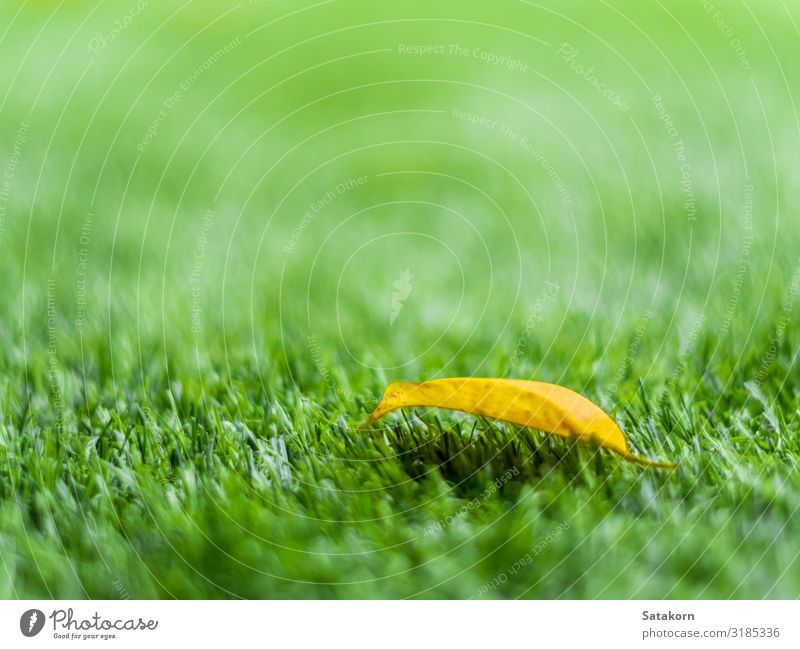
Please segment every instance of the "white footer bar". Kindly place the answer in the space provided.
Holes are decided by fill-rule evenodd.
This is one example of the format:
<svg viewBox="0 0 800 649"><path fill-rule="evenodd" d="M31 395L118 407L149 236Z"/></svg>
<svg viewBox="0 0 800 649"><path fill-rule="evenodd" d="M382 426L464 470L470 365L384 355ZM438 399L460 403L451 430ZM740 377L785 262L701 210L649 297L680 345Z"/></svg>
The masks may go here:
<svg viewBox="0 0 800 649"><path fill-rule="evenodd" d="M715 647L800 647L800 601L787 601L401 601L10 601L0 602L0 647L89 646L98 643L114 647L158 647L225 646L231 649L242 647L337 647L380 649L430 647L492 647L578 646L580 642L592 647L702 646Z"/></svg>

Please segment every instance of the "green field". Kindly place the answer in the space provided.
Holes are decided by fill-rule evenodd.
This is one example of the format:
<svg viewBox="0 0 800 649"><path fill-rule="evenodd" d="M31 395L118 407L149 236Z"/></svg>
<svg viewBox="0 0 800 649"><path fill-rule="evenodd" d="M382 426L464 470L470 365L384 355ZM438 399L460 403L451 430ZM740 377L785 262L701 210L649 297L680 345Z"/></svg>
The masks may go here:
<svg viewBox="0 0 800 649"><path fill-rule="evenodd" d="M0 566L0 598L795 598L800 596L800 369L800 231L797 199L800 186L800 8L795 1L557 2L241 2L116 0L102 3L11 0L0 5ZM681 463L674 473L631 465L609 452L529 430L446 411L418 409L396 413L371 430L360 429L388 383L451 376L515 377L560 383L582 393L615 416L638 454Z"/></svg>

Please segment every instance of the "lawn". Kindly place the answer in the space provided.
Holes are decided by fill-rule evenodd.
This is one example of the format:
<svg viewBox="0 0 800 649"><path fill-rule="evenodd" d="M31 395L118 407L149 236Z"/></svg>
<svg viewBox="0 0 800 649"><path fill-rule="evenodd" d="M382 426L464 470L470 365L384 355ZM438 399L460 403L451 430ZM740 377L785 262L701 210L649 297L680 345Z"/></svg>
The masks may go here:
<svg viewBox="0 0 800 649"><path fill-rule="evenodd" d="M800 372L799 83L800 9L790 2L407 2L325 1L24 3L14 0L0 8L0 598L794 598L800 596ZM388 383L452 376L512 377L559 383L592 398L620 423L637 455L680 462L676 471L643 468L606 451L534 431L444 410L404 410L365 430L362 426Z"/></svg>

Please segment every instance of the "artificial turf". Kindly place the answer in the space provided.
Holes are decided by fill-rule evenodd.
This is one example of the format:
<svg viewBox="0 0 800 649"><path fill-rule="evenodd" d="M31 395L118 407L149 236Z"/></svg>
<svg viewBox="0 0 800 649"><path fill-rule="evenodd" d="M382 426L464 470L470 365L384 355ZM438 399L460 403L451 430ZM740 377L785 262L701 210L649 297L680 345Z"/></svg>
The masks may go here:
<svg viewBox="0 0 800 649"><path fill-rule="evenodd" d="M3 3L0 12L0 596L6 598L312 597L747 598L800 597L800 435L797 349L800 314L798 51L800 12L788 3L436 3L134 3ZM565 384L605 407L620 423L637 453L681 463L675 472L643 469L606 452L533 431L442 411L404 411L369 430L360 429L389 381L472 375L528 378Z"/></svg>

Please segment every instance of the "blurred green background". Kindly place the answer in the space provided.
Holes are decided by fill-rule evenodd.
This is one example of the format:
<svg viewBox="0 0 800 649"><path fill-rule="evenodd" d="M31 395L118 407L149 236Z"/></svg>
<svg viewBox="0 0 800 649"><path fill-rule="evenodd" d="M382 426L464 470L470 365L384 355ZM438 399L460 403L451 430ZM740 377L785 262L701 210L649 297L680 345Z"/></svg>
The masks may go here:
<svg viewBox="0 0 800 649"><path fill-rule="evenodd" d="M409 597L729 597L797 597L798 459L797 325L800 118L797 107L800 6L785 2L399 2L47 2L41 0L0 6L0 292L0 559L0 594L6 597ZM539 434L437 412L397 418L385 434L356 431L388 382L460 375L510 376L557 382L580 391L613 412L641 453L682 461L677 473L649 472ZM558 537L511 577L507 570L555 529ZM510 467L519 473L482 497Z"/></svg>

